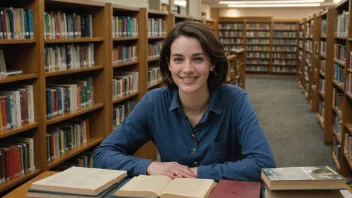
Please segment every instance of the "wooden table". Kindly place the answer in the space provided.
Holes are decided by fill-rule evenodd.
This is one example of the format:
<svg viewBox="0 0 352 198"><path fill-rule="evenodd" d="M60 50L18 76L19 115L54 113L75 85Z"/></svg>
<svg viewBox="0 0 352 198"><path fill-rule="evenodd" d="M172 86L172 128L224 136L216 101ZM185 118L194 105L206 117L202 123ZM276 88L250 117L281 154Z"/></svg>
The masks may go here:
<svg viewBox="0 0 352 198"><path fill-rule="evenodd" d="M41 179L48 177L57 173L58 172L52 171L47 171L30 180L24 184L17 188L11 192L9 193L5 196L2 198L25 198L26 196L27 191L30 189L32 183L33 183ZM351 186L347 185L346 186L350 193L352 193L352 189Z"/></svg>
<svg viewBox="0 0 352 198"><path fill-rule="evenodd" d="M58 172L52 171L46 171L25 183L3 197L4 198L25 198L26 196L27 191L30 189L32 183L33 183L44 178L48 177L57 173Z"/></svg>

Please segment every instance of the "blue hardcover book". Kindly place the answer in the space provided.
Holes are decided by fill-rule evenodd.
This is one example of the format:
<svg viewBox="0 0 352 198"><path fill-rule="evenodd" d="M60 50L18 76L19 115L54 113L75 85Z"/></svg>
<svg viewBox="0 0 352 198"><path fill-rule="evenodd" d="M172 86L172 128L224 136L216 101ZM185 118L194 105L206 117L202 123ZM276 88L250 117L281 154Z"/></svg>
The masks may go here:
<svg viewBox="0 0 352 198"><path fill-rule="evenodd" d="M32 10L30 9L28 9L28 21L29 25L28 23L29 29L29 35L30 39L33 39L34 37L33 25L33 21Z"/></svg>

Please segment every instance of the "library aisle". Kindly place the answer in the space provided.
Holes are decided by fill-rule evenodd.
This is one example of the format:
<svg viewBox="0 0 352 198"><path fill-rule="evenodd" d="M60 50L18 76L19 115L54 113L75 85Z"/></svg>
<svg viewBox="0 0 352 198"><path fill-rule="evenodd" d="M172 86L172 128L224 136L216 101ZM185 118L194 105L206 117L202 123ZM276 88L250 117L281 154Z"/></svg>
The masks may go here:
<svg viewBox="0 0 352 198"><path fill-rule="evenodd" d="M331 145L325 145L323 139L323 130L317 122L316 116L317 112L311 112L308 104L305 100L304 96L298 87L295 78L278 78L270 77L246 76L246 90L253 106L259 117L259 121L270 144L276 160L277 167L300 166L310 166L327 165L335 169L336 168L331 158Z"/></svg>

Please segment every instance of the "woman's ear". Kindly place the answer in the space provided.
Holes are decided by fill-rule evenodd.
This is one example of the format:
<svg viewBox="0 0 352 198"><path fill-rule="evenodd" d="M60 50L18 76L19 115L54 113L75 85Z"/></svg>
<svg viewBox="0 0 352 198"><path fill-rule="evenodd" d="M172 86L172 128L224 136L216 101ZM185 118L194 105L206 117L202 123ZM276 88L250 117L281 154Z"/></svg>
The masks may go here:
<svg viewBox="0 0 352 198"><path fill-rule="evenodd" d="M210 71L214 71L215 67L215 65L211 65L210 67Z"/></svg>

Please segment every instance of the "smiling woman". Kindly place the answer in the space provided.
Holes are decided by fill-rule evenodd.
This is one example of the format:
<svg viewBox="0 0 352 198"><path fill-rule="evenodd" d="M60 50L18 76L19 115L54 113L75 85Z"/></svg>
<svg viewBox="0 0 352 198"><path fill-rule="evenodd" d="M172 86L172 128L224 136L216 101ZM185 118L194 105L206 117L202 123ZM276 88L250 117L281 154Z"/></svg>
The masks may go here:
<svg viewBox="0 0 352 198"><path fill-rule="evenodd" d="M180 177L191 178L195 177L213 179L217 181L222 179L259 181L261 168L268 168L275 167L275 161L268 143L259 124L257 116L244 90L236 86L222 84L226 77L228 65L223 46L209 28L201 23L192 21L185 21L176 25L166 38L160 56L160 68L167 88L154 89L146 94L120 126L111 133L94 152L94 166L100 168L127 170L130 177L141 174L158 175L164 175L174 178ZM161 162L157 162L146 159L131 157L141 146L151 140L155 143L160 154Z"/></svg>

